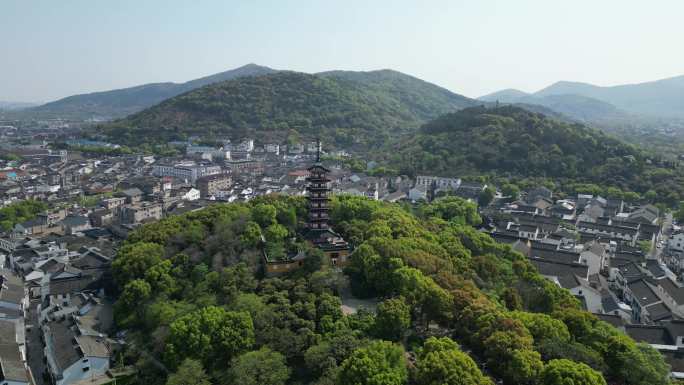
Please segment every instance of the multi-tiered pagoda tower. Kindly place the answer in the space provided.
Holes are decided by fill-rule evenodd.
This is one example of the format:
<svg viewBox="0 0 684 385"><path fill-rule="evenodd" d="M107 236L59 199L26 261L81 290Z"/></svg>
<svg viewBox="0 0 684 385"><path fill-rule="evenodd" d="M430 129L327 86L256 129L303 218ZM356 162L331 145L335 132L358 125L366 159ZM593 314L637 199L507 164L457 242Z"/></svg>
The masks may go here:
<svg viewBox="0 0 684 385"><path fill-rule="evenodd" d="M321 144L319 140L316 157L316 161L312 166L308 168L309 175L307 178L308 220L305 238L315 246L322 250L330 260L333 265L344 266L348 261L348 256L350 252L350 246L340 235L333 231L329 224L329 206L330 184L331 180L328 177L329 170L323 166L320 160Z"/></svg>
<svg viewBox="0 0 684 385"><path fill-rule="evenodd" d="M308 168L309 175L306 180L307 181L308 217L308 230L326 230L330 227L328 225L329 215L329 196L330 190L329 186L330 180L327 175L330 171L323 166L320 161L320 144L319 142L316 161L312 166Z"/></svg>

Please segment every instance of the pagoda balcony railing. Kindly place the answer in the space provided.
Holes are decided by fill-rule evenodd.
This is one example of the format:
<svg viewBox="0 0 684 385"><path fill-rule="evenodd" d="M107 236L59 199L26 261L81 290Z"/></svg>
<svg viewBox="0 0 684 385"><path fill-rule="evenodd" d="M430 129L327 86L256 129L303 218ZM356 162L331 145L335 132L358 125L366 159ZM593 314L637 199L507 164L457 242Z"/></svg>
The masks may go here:
<svg viewBox="0 0 684 385"><path fill-rule="evenodd" d="M326 213L310 213L309 216L310 219L330 219L330 216Z"/></svg>
<svg viewBox="0 0 684 385"><path fill-rule="evenodd" d="M315 223L310 224L309 228L316 229L328 229L329 227L327 223L326 222L322 222L313 224Z"/></svg>
<svg viewBox="0 0 684 385"><path fill-rule="evenodd" d="M330 206L322 204L316 204L314 203L309 205L309 209L314 210L330 210Z"/></svg>
<svg viewBox="0 0 684 385"><path fill-rule="evenodd" d="M321 199L325 199L329 198L328 194L327 193L323 193L315 192L317 193L312 193L307 196L311 199L319 198Z"/></svg>

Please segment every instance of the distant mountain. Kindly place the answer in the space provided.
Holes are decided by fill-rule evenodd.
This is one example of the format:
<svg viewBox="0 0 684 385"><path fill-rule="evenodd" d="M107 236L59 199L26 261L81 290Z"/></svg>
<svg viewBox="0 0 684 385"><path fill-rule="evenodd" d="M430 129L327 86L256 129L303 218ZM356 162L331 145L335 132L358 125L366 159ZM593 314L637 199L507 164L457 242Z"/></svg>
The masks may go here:
<svg viewBox="0 0 684 385"><path fill-rule="evenodd" d="M173 97L206 85L241 77L262 75L277 72L273 69L255 64L249 64L242 67L182 83L153 83L122 89L71 96L24 111L24 113L44 117L48 116L72 118L89 118L93 117L120 118L139 111Z"/></svg>
<svg viewBox="0 0 684 385"><path fill-rule="evenodd" d="M601 100L611 104L625 111L635 114L652 115L650 116L684 118L684 75L645 83L603 87L582 83L561 81L539 91L534 95L543 96L569 94L580 95Z"/></svg>
<svg viewBox="0 0 684 385"><path fill-rule="evenodd" d="M531 94L515 89L509 88L485 95L478 98L479 100L495 102L498 101L505 103L512 103L518 100L531 96Z"/></svg>
<svg viewBox="0 0 684 385"><path fill-rule="evenodd" d="M247 135L284 138L289 135L324 136L331 141L347 145L381 143L392 135L419 127L423 123L442 114L478 104L478 102L416 78L391 70L366 72L333 71L314 75L285 71L260 76L244 77L209 85L167 100L155 106L113 123L101 127L102 131L122 143L140 143L141 138L156 142L185 138L189 135L243 137Z"/></svg>
<svg viewBox="0 0 684 385"><path fill-rule="evenodd" d="M13 111L20 110L36 106L38 105L36 103L24 102L0 101L0 102L0 110L9 111Z"/></svg>
<svg viewBox="0 0 684 385"><path fill-rule="evenodd" d="M621 120L632 119L638 116L648 118L684 118L684 76L681 76L645 83L607 87L601 87L585 83L561 81L532 94L525 93L521 91L509 89L482 96L478 100L489 101L499 101L503 103L517 103L538 104L581 121L590 122L606 123L615 120Z"/></svg>
<svg viewBox="0 0 684 385"><path fill-rule="evenodd" d="M480 97L479 100L491 102L496 102L519 105L529 109L528 106L539 105L557 113L564 115L572 119L583 122L594 122L612 119L621 119L626 118L629 114L619 109L613 105L604 101L597 99L576 94L553 94L547 95L529 94L521 91L508 89Z"/></svg>

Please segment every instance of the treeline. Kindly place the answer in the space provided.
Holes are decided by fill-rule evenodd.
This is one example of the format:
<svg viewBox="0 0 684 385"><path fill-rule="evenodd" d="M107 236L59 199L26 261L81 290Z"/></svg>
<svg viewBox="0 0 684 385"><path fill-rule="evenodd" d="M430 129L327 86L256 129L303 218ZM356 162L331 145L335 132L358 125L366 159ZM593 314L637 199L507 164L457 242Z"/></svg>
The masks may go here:
<svg viewBox="0 0 684 385"><path fill-rule="evenodd" d="M655 385L668 383L669 369L657 351L635 341L582 310L572 295L540 276L526 259L471 227L481 222L474 204L450 196L408 212L403 207L349 196L333 199L331 214L338 230L357 247L344 275L329 268L321 253L295 240L306 217L305 199L267 196L244 204L218 205L151 224L136 230L121 248L112 266L120 292L114 313L119 328L128 330L129 347L122 360L139 368L136 384L326 384L385 385L494 384L492 376L513 384L584 384L606 384ZM287 276L266 279L259 271L263 248L305 252L308 256L304 268ZM375 314L363 310L353 314L342 314L340 296L349 283L356 296L381 298ZM438 324L437 336L429 336Z"/></svg>

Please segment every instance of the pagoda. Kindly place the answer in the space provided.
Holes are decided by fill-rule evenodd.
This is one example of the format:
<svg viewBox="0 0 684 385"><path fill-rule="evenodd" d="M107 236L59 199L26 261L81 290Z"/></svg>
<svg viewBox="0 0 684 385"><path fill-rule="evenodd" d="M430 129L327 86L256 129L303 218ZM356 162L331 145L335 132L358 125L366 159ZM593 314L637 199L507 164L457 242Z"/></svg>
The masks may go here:
<svg viewBox="0 0 684 385"><path fill-rule="evenodd" d="M306 180L307 184L308 214L307 228L304 236L306 240L316 247L322 250L334 266L345 266L348 262L348 257L350 253L350 246L345 240L330 227L329 222L330 217L329 196L331 192L330 185L331 180L327 176L330 171L322 165L320 160L321 144L319 140L317 151L315 164L308 168L309 175Z"/></svg>

